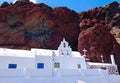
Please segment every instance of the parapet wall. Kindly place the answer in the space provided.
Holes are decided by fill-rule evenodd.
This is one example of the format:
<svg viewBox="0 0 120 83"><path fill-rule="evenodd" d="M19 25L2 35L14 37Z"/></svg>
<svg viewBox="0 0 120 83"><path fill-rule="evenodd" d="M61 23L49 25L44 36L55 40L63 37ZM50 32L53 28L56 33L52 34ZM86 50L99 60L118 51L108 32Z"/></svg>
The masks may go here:
<svg viewBox="0 0 120 83"><path fill-rule="evenodd" d="M90 65L90 69L101 69L106 70L107 69L109 74L112 75L119 75L118 69L117 66L110 66L98 65Z"/></svg>
<svg viewBox="0 0 120 83"><path fill-rule="evenodd" d="M46 70L48 69L22 69L24 70L20 69L0 69L0 78L7 78L5 77L10 78L28 78L43 77L78 77L83 76L81 77L88 76L107 76L108 74L107 70L97 69L87 69L89 70L83 69L78 69L80 70L74 69L52 69L54 70L50 69Z"/></svg>

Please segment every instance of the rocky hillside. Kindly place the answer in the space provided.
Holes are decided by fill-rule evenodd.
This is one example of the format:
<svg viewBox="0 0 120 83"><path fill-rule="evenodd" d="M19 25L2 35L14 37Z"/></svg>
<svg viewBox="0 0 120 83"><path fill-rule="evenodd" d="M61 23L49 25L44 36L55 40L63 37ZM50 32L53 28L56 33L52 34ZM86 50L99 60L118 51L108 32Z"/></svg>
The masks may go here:
<svg viewBox="0 0 120 83"><path fill-rule="evenodd" d="M52 49L57 49L58 46L63 38L64 36L71 46L73 50L77 50L82 53L84 53L81 51L85 48L88 50L86 58L89 58L89 61L94 61L101 62L101 57L100 57L102 54L105 62L110 62L110 57L109 59L110 54L114 54L116 59L117 59L117 63L120 67L120 46L116 40L116 39L119 40L120 36L120 29L119 31L120 25L120 4L116 2L110 3L110 4L103 7L96 8L85 12L77 13L75 11L71 10L66 7L62 7L52 8L47 5L43 3L38 4L34 4L28 0L19 0L13 4L8 4L10 3L4 2L0 7L0 47L14 48L21 49L39 48Z"/></svg>
<svg viewBox="0 0 120 83"><path fill-rule="evenodd" d="M78 49L81 53L82 51L82 49L85 48L88 50L87 57L88 59L89 57L90 61L96 61L101 62L101 55L102 55L105 62L110 62L109 54L114 54L116 59L117 59L117 64L120 64L120 46L116 40L116 38L119 42L120 35L119 37L120 33L120 3L114 2L112 3L110 3L110 4L103 7L101 7L89 10L89 11L79 13L80 20L80 24L79 25L81 31L79 35L78 42Z"/></svg>
<svg viewBox="0 0 120 83"><path fill-rule="evenodd" d="M65 7L61 7L52 9L52 8L42 3L38 4L34 4L28 0L24 1L18 1L14 4L9 4L6 2L3 3L0 8L0 35L0 46L3 47L16 48L25 49L29 49L34 47L39 48L53 49L57 49L58 46L61 40L62 40L64 36L69 43L70 43L74 50L78 50L77 49L78 36L80 32L79 25L79 17L77 13Z"/></svg>

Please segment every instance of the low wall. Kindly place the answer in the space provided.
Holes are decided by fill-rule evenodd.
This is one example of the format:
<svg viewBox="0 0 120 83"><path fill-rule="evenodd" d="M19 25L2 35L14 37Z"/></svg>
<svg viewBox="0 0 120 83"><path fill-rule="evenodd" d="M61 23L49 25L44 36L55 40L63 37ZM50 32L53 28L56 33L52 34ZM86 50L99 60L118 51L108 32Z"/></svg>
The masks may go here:
<svg viewBox="0 0 120 83"><path fill-rule="evenodd" d="M62 70L64 69L49 70L33 69L27 69L29 70L25 69L23 70L17 69L0 69L0 83L120 83L120 76L118 75L110 75L104 74L107 72L105 72L106 70L102 71L104 70L94 70L96 69L88 70L84 70L86 69L80 70L68 70L70 69Z"/></svg>
<svg viewBox="0 0 120 83"><path fill-rule="evenodd" d="M52 77L53 75L53 74L52 70L48 70L36 69L0 69L0 78L4 77L8 77L6 78L11 77L9 78L14 77L28 77L26 78L35 77L47 77L45 76Z"/></svg>
<svg viewBox="0 0 120 83"><path fill-rule="evenodd" d="M32 77L52 77L53 75L53 70L51 69L28 69L26 73L26 75L30 75Z"/></svg>
<svg viewBox="0 0 120 83"><path fill-rule="evenodd" d="M97 69L87 69L89 70L84 69L76 70L72 69L74 70L70 69L58 69L54 71L55 75L58 76L69 76L67 77L74 76L107 76L108 75L108 71L107 70Z"/></svg>
<svg viewBox="0 0 120 83"><path fill-rule="evenodd" d="M45 78L47 77L41 78L43 77L29 78L14 78L16 77L12 78L0 78L0 83L120 83L120 78L119 80L120 76L96 76L90 77L92 76L88 76L80 77L82 76L78 77L49 77Z"/></svg>
<svg viewBox="0 0 120 83"><path fill-rule="evenodd" d="M108 75L108 71L107 70L99 69L90 69L86 70L82 69L80 71L82 75L87 76L107 76Z"/></svg>
<svg viewBox="0 0 120 83"><path fill-rule="evenodd" d="M19 69L0 69L0 78L5 77L24 77L25 74L24 74L23 70Z"/></svg>
<svg viewBox="0 0 120 83"><path fill-rule="evenodd" d="M65 77L63 76L68 77L72 77L75 76L75 77L79 76L77 77L82 76L107 76L108 74L107 70L97 69L87 69L89 70L83 69L78 70L76 69L52 69L54 70L50 69L22 69L24 70L20 69L0 69L0 77Z"/></svg>

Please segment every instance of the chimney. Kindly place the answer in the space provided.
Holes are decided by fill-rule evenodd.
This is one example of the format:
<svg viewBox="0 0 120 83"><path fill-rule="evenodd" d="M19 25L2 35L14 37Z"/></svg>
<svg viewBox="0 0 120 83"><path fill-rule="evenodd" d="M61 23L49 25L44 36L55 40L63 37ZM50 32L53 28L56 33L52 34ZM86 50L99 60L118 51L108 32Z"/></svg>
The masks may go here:
<svg viewBox="0 0 120 83"><path fill-rule="evenodd" d="M112 65L116 65L115 62L114 55L111 55L111 61Z"/></svg>

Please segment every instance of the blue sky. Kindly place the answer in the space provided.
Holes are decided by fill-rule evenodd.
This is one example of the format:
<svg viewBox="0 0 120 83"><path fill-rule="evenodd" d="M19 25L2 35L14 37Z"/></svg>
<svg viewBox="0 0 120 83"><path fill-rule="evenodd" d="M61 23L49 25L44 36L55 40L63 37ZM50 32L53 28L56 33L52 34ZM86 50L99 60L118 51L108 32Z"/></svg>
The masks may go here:
<svg viewBox="0 0 120 83"><path fill-rule="evenodd" d="M120 2L120 0L32 0L30 1L35 1L37 3L44 3L54 8L54 7L65 6L71 9L76 11L77 12L85 11L93 8L103 6L108 4L114 1ZM12 2L15 0L0 0L0 4L4 2L5 1Z"/></svg>

